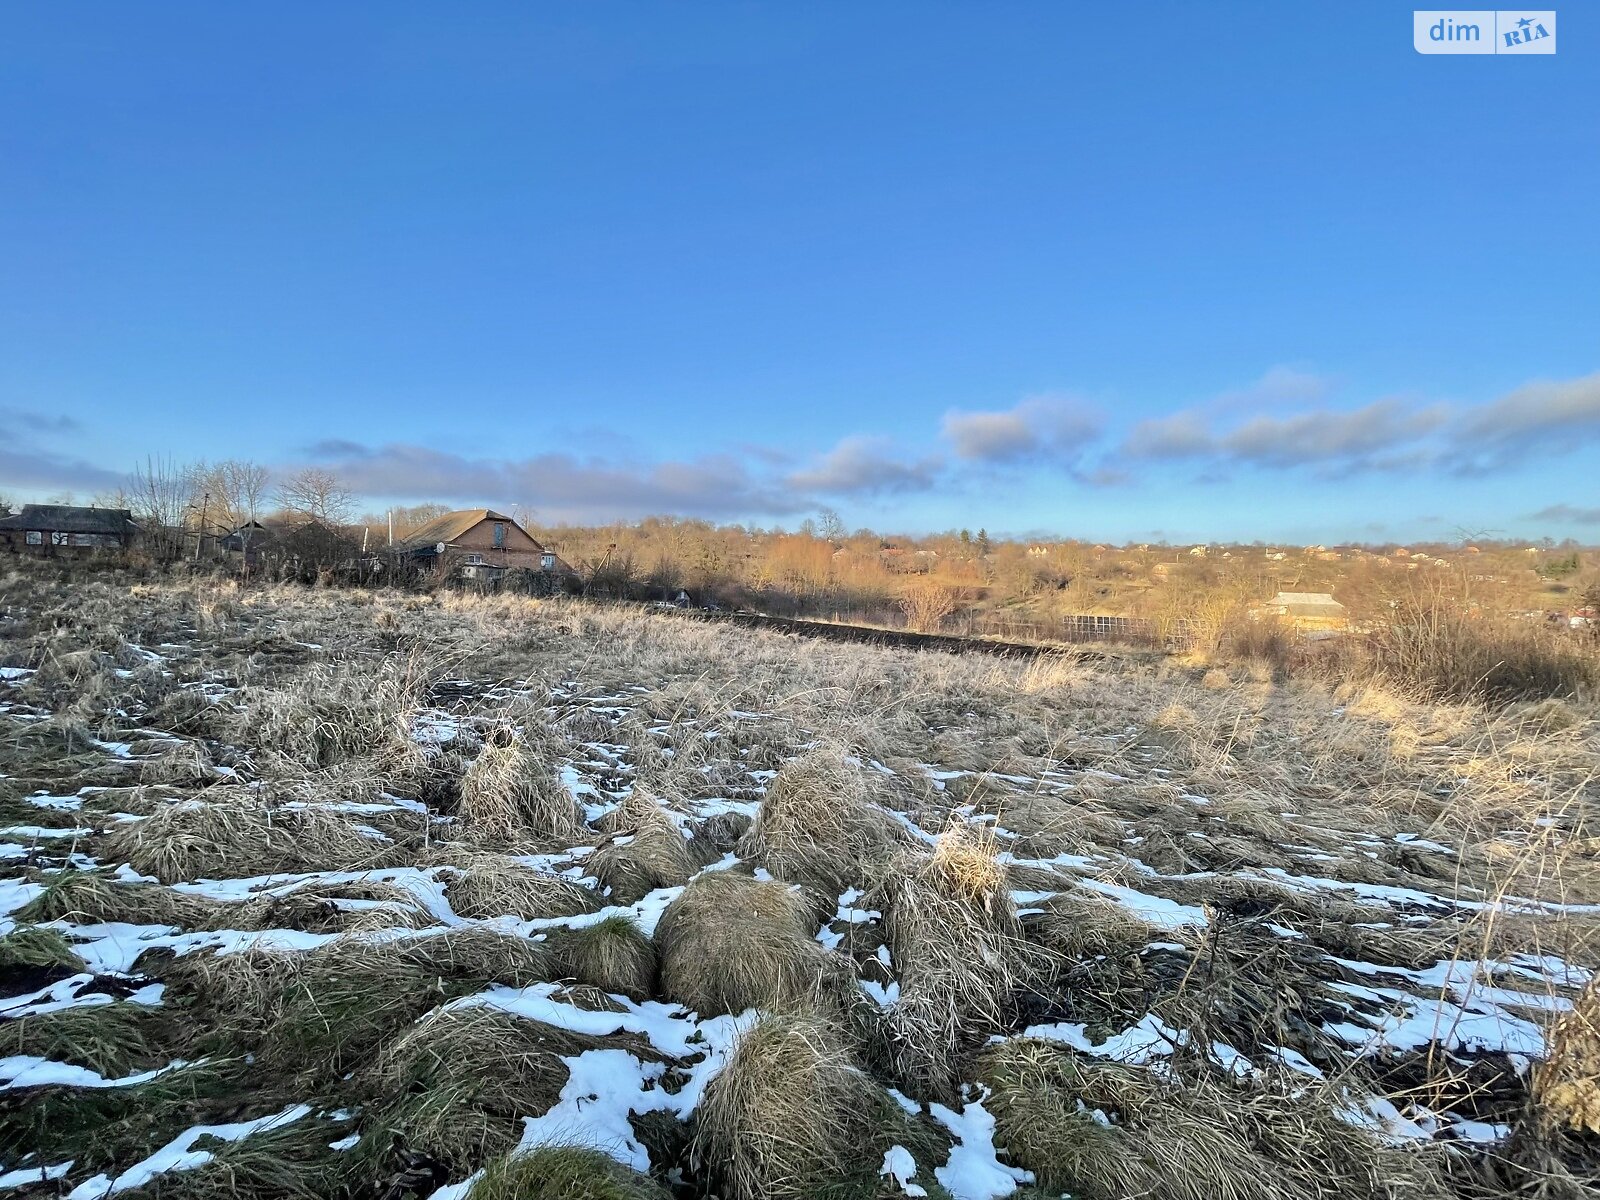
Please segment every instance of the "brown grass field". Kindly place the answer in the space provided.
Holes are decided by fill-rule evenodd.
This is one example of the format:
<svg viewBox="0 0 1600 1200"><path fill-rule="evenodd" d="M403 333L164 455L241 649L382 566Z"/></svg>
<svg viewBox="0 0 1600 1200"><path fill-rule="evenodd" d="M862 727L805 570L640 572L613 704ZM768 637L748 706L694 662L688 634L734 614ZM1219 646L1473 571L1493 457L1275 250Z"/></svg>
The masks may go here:
<svg viewBox="0 0 1600 1200"><path fill-rule="evenodd" d="M1600 833L1595 824L1600 715L1593 697L1455 704L1366 682L1140 654L1000 660L808 640L579 601L237 585L21 569L0 581L0 1192L78 1197L617 1198L1229 1198L1589 1196L1600 1181Z"/></svg>

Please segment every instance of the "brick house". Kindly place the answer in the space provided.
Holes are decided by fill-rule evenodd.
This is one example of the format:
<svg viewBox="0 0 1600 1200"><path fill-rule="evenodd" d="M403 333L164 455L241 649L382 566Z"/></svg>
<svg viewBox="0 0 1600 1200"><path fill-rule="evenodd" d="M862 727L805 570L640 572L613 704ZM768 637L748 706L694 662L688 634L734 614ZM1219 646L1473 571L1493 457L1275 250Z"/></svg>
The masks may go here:
<svg viewBox="0 0 1600 1200"><path fill-rule="evenodd" d="M554 576L570 576L573 569L530 536L513 518L489 509L452 511L432 520L397 543L397 549L409 555L422 569L486 581L500 581L508 571L523 570Z"/></svg>
<svg viewBox="0 0 1600 1200"><path fill-rule="evenodd" d="M25 504L19 514L0 518L0 545L13 552L50 556L59 555L80 556L100 550L121 550L130 545L138 530L129 510L45 504Z"/></svg>

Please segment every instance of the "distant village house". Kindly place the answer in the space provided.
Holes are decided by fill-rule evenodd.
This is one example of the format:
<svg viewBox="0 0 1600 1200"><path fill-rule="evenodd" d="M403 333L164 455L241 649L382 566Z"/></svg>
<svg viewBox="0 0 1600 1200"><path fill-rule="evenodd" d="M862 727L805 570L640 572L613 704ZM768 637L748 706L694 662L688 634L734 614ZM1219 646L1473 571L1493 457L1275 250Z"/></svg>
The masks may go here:
<svg viewBox="0 0 1600 1200"><path fill-rule="evenodd" d="M573 575L572 569L555 554L536 541L513 518L486 508L445 513L408 535L396 545L420 567L429 572L489 582L501 581L509 571L522 570L541 573L553 579Z"/></svg>
<svg viewBox="0 0 1600 1200"><path fill-rule="evenodd" d="M13 552L44 556L61 555L77 556L100 550L121 550L131 544L138 531L130 510L45 504L26 504L18 514L0 519L0 543Z"/></svg>

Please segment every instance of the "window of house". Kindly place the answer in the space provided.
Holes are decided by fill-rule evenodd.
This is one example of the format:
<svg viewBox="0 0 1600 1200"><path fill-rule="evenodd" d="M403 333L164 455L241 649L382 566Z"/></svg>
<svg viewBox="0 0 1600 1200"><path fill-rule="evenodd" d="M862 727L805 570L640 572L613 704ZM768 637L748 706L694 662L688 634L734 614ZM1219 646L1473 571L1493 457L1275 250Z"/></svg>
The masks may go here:
<svg viewBox="0 0 1600 1200"><path fill-rule="evenodd" d="M32 530L26 531L25 540L27 545L43 545L43 535L42 531Z"/></svg>
<svg viewBox="0 0 1600 1200"><path fill-rule="evenodd" d="M548 571L555 569L556 556L552 553L545 553L541 555L541 568Z"/></svg>
<svg viewBox="0 0 1600 1200"><path fill-rule="evenodd" d="M493 527L493 544L496 549L503 549L505 545L506 533L506 527L504 523L496 522Z"/></svg>
<svg viewBox="0 0 1600 1200"><path fill-rule="evenodd" d="M51 536L52 546L63 547L69 544L69 534L63 531L52 531Z"/></svg>
<svg viewBox="0 0 1600 1200"><path fill-rule="evenodd" d="M481 555L476 553L470 553L465 556L464 561L466 565L471 566L482 565L484 561Z"/></svg>

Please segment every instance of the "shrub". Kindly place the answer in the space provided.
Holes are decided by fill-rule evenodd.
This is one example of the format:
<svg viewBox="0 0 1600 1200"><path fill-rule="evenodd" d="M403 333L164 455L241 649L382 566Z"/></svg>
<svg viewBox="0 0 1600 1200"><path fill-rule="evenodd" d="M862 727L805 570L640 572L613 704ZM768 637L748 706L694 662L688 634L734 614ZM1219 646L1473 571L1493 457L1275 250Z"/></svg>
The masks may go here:
<svg viewBox="0 0 1600 1200"><path fill-rule="evenodd" d="M1471 614L1444 600L1417 603L1396 612L1393 620L1365 634L1347 637L1313 655L1311 663L1322 671L1356 683L1380 683L1421 701L1479 703L1501 706L1521 701L1585 696L1600 686L1600 656L1593 643L1587 643L1560 629L1538 624Z"/></svg>
<svg viewBox="0 0 1600 1200"><path fill-rule="evenodd" d="M925 579L909 584L899 598L899 605L909 627L917 632L932 633L937 631L956 608L956 595L952 588Z"/></svg>

